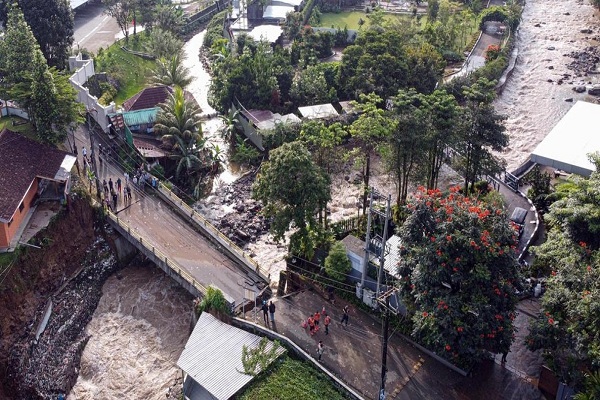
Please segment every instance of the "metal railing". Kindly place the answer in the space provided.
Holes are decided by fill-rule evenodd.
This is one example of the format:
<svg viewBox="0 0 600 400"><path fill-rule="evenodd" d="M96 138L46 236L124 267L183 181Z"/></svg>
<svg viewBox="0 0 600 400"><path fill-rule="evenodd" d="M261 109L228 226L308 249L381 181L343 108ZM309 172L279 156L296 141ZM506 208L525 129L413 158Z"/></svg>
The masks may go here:
<svg viewBox="0 0 600 400"><path fill-rule="evenodd" d="M106 210L106 215L121 228L126 231L129 236L135 239L138 243L144 247L154 255L165 263L165 265L191 285L197 289L201 293L205 295L207 288L200 283L193 277L177 262L171 259L165 254L159 250L147 239L145 239L128 224L122 220L110 210Z"/></svg>
<svg viewBox="0 0 600 400"><path fill-rule="evenodd" d="M169 198L171 202L197 223L205 228L208 234L214 237L219 243L228 248L231 252L236 254L245 261L264 279L268 281L270 280L269 273L264 269L242 249L220 231L202 215L188 205L161 182L159 182L158 189L161 193Z"/></svg>

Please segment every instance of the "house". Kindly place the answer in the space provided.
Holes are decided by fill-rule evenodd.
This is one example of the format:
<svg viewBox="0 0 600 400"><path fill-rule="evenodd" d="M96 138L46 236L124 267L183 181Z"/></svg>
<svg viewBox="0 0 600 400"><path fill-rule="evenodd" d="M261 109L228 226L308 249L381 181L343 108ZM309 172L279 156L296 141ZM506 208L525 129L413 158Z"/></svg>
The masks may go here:
<svg viewBox="0 0 600 400"><path fill-rule="evenodd" d="M185 398L191 400L226 400L232 398L252 380L254 376L244 373L242 357L244 347L250 350L258 347L261 337L224 323L205 311L200 316L176 365L184 371L183 393ZM275 346L270 340L264 350L269 351ZM276 350L277 357L284 353L284 349L280 347ZM257 367L256 373L260 372L260 367Z"/></svg>
<svg viewBox="0 0 600 400"><path fill-rule="evenodd" d="M277 124L298 124L302 121L294 114L290 114L282 115L277 113L273 113L269 110L248 110L238 103L239 110L233 104L232 107L233 111L239 111L239 115L238 120L243 130L245 135L259 150L264 151L263 141L263 137L260 132L262 130L270 130L275 128Z"/></svg>
<svg viewBox="0 0 600 400"><path fill-rule="evenodd" d="M70 172L76 160L75 156L68 153L37 142L4 128L0 133L0 249L5 251L16 247L21 234L27 223L38 199L45 198L52 200L64 201L69 190Z"/></svg>

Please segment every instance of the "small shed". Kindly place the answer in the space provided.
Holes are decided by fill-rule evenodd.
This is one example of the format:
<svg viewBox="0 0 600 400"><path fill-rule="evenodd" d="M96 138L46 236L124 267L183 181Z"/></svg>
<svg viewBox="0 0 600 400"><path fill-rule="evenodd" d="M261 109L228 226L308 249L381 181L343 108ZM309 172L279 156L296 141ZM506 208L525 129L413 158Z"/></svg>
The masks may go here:
<svg viewBox="0 0 600 400"><path fill-rule="evenodd" d="M243 373L242 354L244 345L250 349L257 348L262 338L258 336L227 324L208 313L204 312L200 317L177 363L184 373L184 395L186 399L195 400L226 400L232 398L252 380L254 376ZM269 351L274 345L270 340L265 351ZM277 351L278 356L284 353L284 349L280 347Z"/></svg>
<svg viewBox="0 0 600 400"><path fill-rule="evenodd" d="M332 117L339 115L335 108L332 104L328 103L326 104L315 105L311 106L299 107L298 110L301 116L301 117L309 119L324 119Z"/></svg>

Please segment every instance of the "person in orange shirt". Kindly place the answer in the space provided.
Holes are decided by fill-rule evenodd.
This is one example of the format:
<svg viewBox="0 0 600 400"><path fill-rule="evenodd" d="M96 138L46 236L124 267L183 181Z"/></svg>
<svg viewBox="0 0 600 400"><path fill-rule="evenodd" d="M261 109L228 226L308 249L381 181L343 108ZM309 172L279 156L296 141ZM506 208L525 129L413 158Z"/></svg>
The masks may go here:
<svg viewBox="0 0 600 400"><path fill-rule="evenodd" d="M321 315L318 310L314 315L315 325L315 330L316 332L319 328L319 323L321 316Z"/></svg>
<svg viewBox="0 0 600 400"><path fill-rule="evenodd" d="M328 328L331 321L331 317L330 319L329 315L326 315L325 319L324 320L325 329L325 333L327 336L329 332Z"/></svg>
<svg viewBox="0 0 600 400"><path fill-rule="evenodd" d="M315 322L312 316L309 316L308 318L308 322L310 334L311 336L314 335L315 323Z"/></svg>

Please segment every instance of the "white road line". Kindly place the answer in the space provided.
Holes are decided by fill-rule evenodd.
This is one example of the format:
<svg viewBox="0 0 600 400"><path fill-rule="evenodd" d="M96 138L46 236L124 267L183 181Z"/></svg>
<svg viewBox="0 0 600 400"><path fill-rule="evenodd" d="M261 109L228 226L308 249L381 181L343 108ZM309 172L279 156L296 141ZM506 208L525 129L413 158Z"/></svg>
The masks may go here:
<svg viewBox="0 0 600 400"><path fill-rule="evenodd" d="M79 45L81 46L84 41L91 35L95 33L110 17L111 16L106 15L99 24L86 35L80 40L78 42Z"/></svg>

